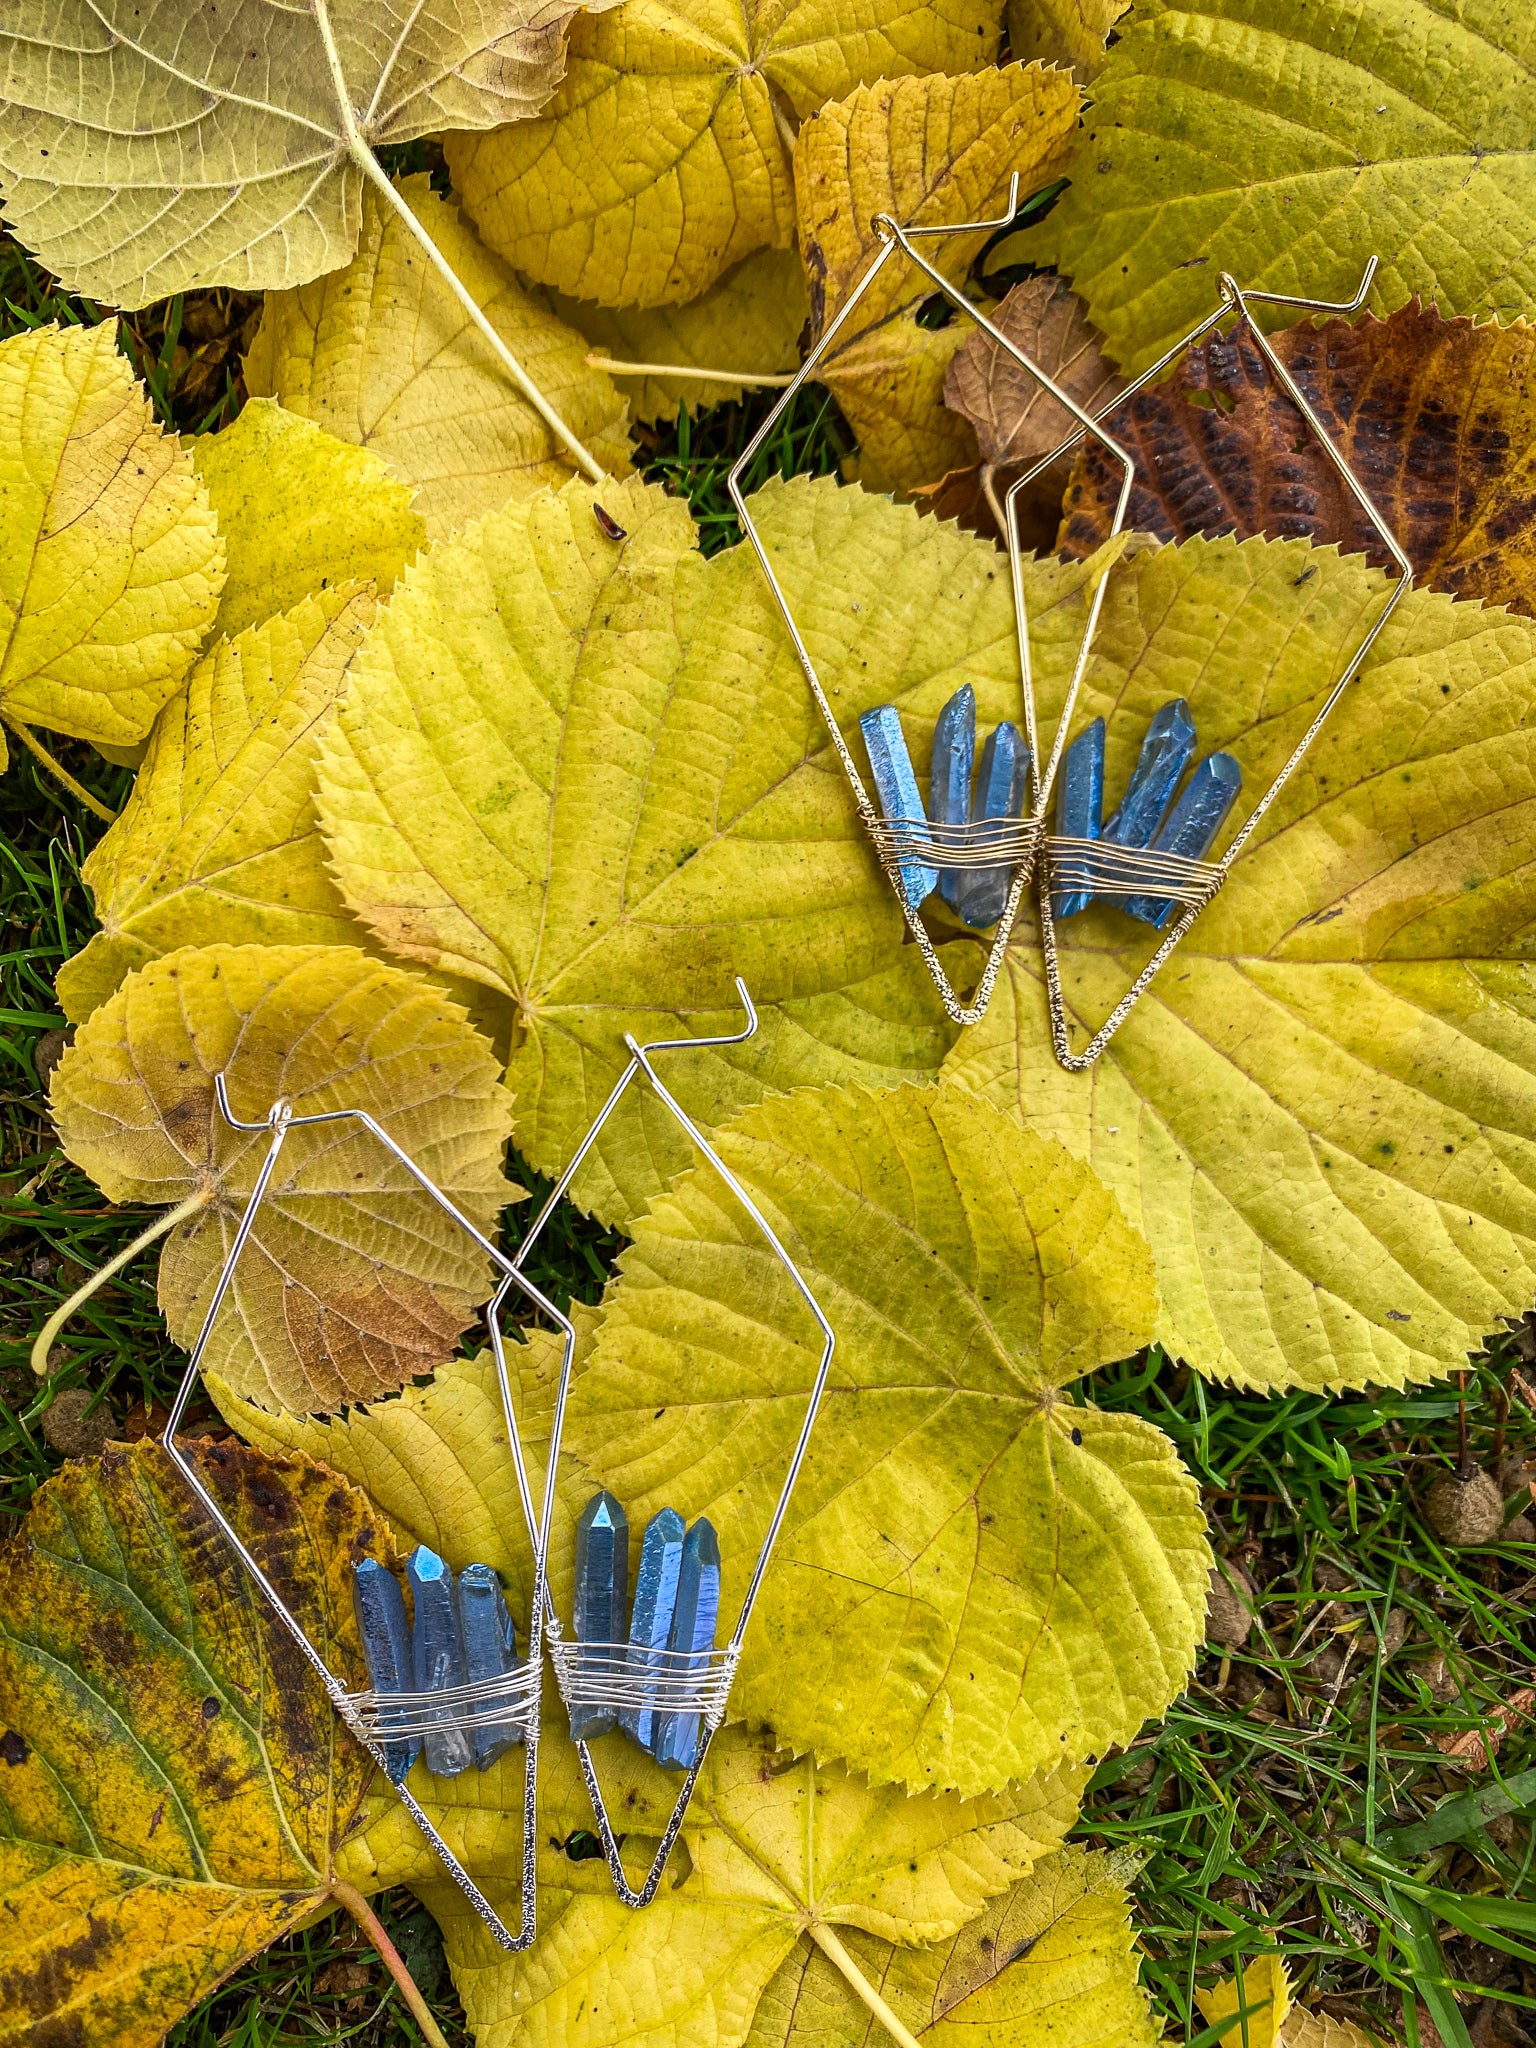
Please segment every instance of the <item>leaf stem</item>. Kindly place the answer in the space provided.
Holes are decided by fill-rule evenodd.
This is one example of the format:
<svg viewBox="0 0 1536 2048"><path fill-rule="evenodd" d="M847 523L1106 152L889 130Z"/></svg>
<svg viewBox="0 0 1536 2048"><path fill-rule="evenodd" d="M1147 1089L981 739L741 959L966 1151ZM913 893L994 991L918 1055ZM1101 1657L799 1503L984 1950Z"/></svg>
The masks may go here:
<svg viewBox="0 0 1536 2048"><path fill-rule="evenodd" d="M794 374L763 374L683 365L619 361L595 350L586 355L585 362L588 367L600 369L613 376L663 376L752 387L787 388L794 380Z"/></svg>
<svg viewBox="0 0 1536 2048"><path fill-rule="evenodd" d="M604 482L608 475L531 379L378 162L357 121L325 0L315 0L314 17L325 51L333 87L350 154L362 172L400 218L521 392L593 482Z"/></svg>
<svg viewBox="0 0 1536 2048"><path fill-rule="evenodd" d="M855 1960L828 1926L820 1921L811 1924L806 1931L900 2048L921 2048L916 2038L898 2018L862 1972Z"/></svg>
<svg viewBox="0 0 1536 2048"><path fill-rule="evenodd" d="M418 1987L380 1920L362 1894L344 1880L332 1879L331 1895L352 1917L372 1941L422 2032L429 2048L450 2048Z"/></svg>
<svg viewBox="0 0 1536 2048"><path fill-rule="evenodd" d="M87 789L38 741L27 726L6 716L3 720L4 725L17 736L57 781L97 816L109 824L115 823L118 815Z"/></svg>
<svg viewBox="0 0 1536 2048"><path fill-rule="evenodd" d="M163 1214L93 1274L55 1310L39 1332L30 1352L33 1371L41 1378L49 1373L49 1354L53 1343L63 1325L85 1301L144 1248L208 1204L212 1198L212 1191L205 1189L191 1195L179 1205Z"/></svg>

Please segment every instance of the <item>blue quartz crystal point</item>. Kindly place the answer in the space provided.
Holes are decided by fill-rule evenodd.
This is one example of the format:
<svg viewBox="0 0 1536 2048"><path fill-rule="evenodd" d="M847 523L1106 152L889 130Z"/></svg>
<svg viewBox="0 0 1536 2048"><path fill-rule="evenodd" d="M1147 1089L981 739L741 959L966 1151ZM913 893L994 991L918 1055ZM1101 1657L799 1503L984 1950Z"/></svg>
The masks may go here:
<svg viewBox="0 0 1536 2048"><path fill-rule="evenodd" d="M629 1635L626 1674L632 1680L659 1674L663 1668L676 1606L685 1537L684 1519L672 1508L663 1508L648 1522L642 1542ZM619 1716L624 1732L646 1750L653 1750L657 1715L655 1708L656 1686L647 1686L644 1707L625 1708Z"/></svg>
<svg viewBox="0 0 1536 2048"><path fill-rule="evenodd" d="M887 705L862 714L860 722L881 807L886 819L926 827L927 820L896 707ZM902 889L909 907L915 911L937 885L937 869L914 860L901 862Z"/></svg>
<svg viewBox="0 0 1536 2048"><path fill-rule="evenodd" d="M1194 754L1197 739L1186 701L1180 698L1163 705L1152 717L1135 766L1118 808L1103 828L1103 841L1124 847L1145 848L1151 845L1180 781Z"/></svg>
<svg viewBox="0 0 1536 2048"><path fill-rule="evenodd" d="M1031 756L1019 728L1010 721L1002 721L987 738L983 748L972 816L973 822L1022 818ZM958 893L951 900L963 921L977 931L995 925L1003 914L1013 873L1013 865L1008 864L962 871Z"/></svg>
<svg viewBox="0 0 1536 2048"><path fill-rule="evenodd" d="M684 1542L677 1597L669 1645L671 1651L692 1653L694 1682L707 1674L718 1618L720 1591L720 1557L717 1535L708 1519L700 1519L689 1528ZM696 1712L670 1711L657 1715L653 1755L662 1767L686 1772L693 1766L700 1742L701 1716ZM690 1669L679 1658L669 1659L669 1676L682 1676Z"/></svg>
<svg viewBox="0 0 1536 2048"><path fill-rule="evenodd" d="M966 683L947 700L936 721L932 749L929 816L933 824L967 826L971 815L971 789L975 744L975 699L973 687ZM967 869L940 869L938 886L944 899L957 909Z"/></svg>
<svg viewBox="0 0 1536 2048"><path fill-rule="evenodd" d="M578 1643L619 1644L625 1641L628 1600L628 1526L626 1512L614 1496L605 1490L592 1497L578 1520L576 1538L575 1632ZM617 1716L609 1709L576 1707L570 1713L572 1739L590 1741L614 1728ZM606 1663L593 1659L586 1664L587 1670L606 1670Z"/></svg>
<svg viewBox="0 0 1536 2048"><path fill-rule="evenodd" d="M353 1591L356 1616L374 1692L380 1695L408 1693L414 1690L411 1632L402 1591L395 1574L375 1559L365 1557L355 1566ZM380 1716L387 1773L394 1783L402 1782L422 1747L419 1737L388 1740L389 1715L386 1710Z"/></svg>
<svg viewBox="0 0 1536 2048"><path fill-rule="evenodd" d="M495 1570L485 1563L468 1565L458 1576L458 1602L468 1682L473 1683L504 1677L516 1669L516 1634ZM524 1738L519 1723L498 1715L494 1703L484 1701L474 1707L478 1723L471 1736L476 1766L482 1771Z"/></svg>
<svg viewBox="0 0 1536 2048"><path fill-rule="evenodd" d="M1105 756L1105 723L1102 717L1094 720L1069 746L1062 761L1057 788L1055 832L1058 836L1092 841L1100 838ZM1089 907L1092 893L1085 891L1052 891L1052 911L1057 921L1074 915Z"/></svg>
<svg viewBox="0 0 1536 2048"><path fill-rule="evenodd" d="M414 1600L413 1669L416 1692L425 1693L463 1686L465 1682L465 1666L453 1573L443 1560L424 1545L414 1550L406 1562ZM427 1768L436 1775L456 1775L470 1766L474 1755L465 1729L446 1725L428 1731L423 1739ZM450 1722L455 1710L447 1707L439 1718Z"/></svg>
<svg viewBox="0 0 1536 2048"><path fill-rule="evenodd" d="M1209 756L1198 765L1162 825L1153 844L1155 849L1198 860L1205 858L1242 787L1241 769L1233 757L1222 752ZM1178 906L1170 899L1142 896L1128 899L1124 906L1131 915L1162 929Z"/></svg>

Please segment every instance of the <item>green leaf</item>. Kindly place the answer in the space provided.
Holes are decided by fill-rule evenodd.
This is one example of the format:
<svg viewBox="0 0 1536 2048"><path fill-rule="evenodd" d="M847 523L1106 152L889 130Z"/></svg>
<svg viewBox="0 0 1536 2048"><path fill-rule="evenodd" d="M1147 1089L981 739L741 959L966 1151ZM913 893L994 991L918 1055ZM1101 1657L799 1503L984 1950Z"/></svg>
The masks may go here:
<svg viewBox="0 0 1536 2048"><path fill-rule="evenodd" d="M365 1108L474 1223L487 1230L514 1192L500 1170L510 1111L490 1046L469 1027L460 1008L423 980L347 947L214 945L177 951L137 971L85 1022L51 1078L50 1101L64 1151L115 1201L172 1206L159 1274L159 1298L172 1338L190 1349L268 1145L265 1132L237 1132L223 1121L212 1082L222 1071L235 1116L254 1121L285 1096L299 1113ZM296 1129L286 1143L206 1353L207 1363L245 1397L301 1409L330 1407L394 1389L446 1356L492 1287L490 1262L370 1135L356 1126Z"/></svg>
<svg viewBox="0 0 1536 2048"><path fill-rule="evenodd" d="M755 1194L838 1333L831 1382L746 1645L732 1704L789 1743L891 1780L978 1792L1062 1758L1080 1759L1126 1739L1179 1690L1201 1636L1209 1556L1194 1486L1159 1430L1061 1399L1064 1384L1146 1341L1156 1313L1150 1258L1107 1191L1060 1147L1025 1131L963 1089L905 1087L882 1095L849 1087L771 1097L716 1135L722 1157ZM722 1615L735 1615L800 1425L820 1349L818 1332L788 1276L711 1170L699 1166L635 1222L589 1363L572 1390L566 1445L641 1523L665 1502L716 1523L724 1561Z"/></svg>
<svg viewBox="0 0 1536 2048"><path fill-rule="evenodd" d="M1331 0L1302 10L1287 0L1141 0L1097 77L1066 194L1028 246L1033 260L1053 263L1074 282L1116 360L1132 372L1147 366L1215 305L1217 272L1227 268L1247 287L1348 300L1373 253L1382 259L1371 303L1386 314L1418 295L1447 314L1529 316L1536 311L1536 145L1536 16L1503 0L1468 0L1452 9L1429 0Z"/></svg>
<svg viewBox="0 0 1536 2048"><path fill-rule="evenodd" d="M1158 1340L1198 1369L1249 1387L1396 1385L1457 1369L1502 1316L1521 1314L1535 1289L1536 990L1530 966L1536 910L1525 850L1535 768L1529 710L1536 673L1536 624L1419 592L1408 598L1213 903L1088 1074L1063 1072L1051 1050L1037 951L1016 945L985 1021L963 1034L945 1069L1091 1162L1154 1250L1162 1298ZM1297 543L1194 542L1139 554L1115 570L1078 720L1109 717L1106 804L1117 800L1153 710L1185 694L1204 750L1230 749L1244 770L1240 817L1289 753L1383 601L1388 581L1356 559ZM1111 907L1096 907L1061 928L1063 988L1078 1042L1106 1016L1152 948L1153 936ZM1041 670L1048 722L1059 703L1064 676L1054 652ZM1004 714L1004 696L977 691L980 723ZM1045 590L1059 571L1035 568Z"/></svg>
<svg viewBox="0 0 1536 2048"><path fill-rule="evenodd" d="M37 1492L22 1530L0 1556L0 2039L19 2044L87 2042L94 2048L154 2048L171 2024L241 1962L325 1907L338 1845L351 1827L374 1767L342 1730L317 1679L160 1446L110 1446L97 1463L71 1465ZM367 1682L351 1615L351 1566L376 1542L372 1514L361 1495L305 1460L273 1460L230 1442L192 1441L187 1452L255 1558L344 1684Z"/></svg>
<svg viewBox="0 0 1536 2048"><path fill-rule="evenodd" d="M1160 2038L1139 1988L1128 1898L1114 1863L1102 1853L1069 1846L1042 1861L947 1942L914 1951L857 1931L847 1935L846 1947L858 1968L925 2048L1150 2048ZM839 1969L811 1942L802 1942L768 1985L760 2002L745 2048L887 2048L888 2035Z"/></svg>
<svg viewBox="0 0 1536 2048"><path fill-rule="evenodd" d="M736 1055L675 1060L685 1103L714 1119L770 1085L929 1073L953 1037L866 839L845 780L754 560L742 547L703 561L684 507L652 486L609 484L596 497L629 536L615 543L594 517L592 488L574 482L559 493L510 505L415 565L353 664L345 707L324 738L318 809L345 899L389 950L480 982L516 1008L511 1066L519 1149L544 1172L562 1168L622 1068L622 1032L665 1038L738 1028L735 975L775 1014ZM851 732L862 710L939 677L947 694L971 673L1016 665L1007 599L995 552L861 492L804 483L769 486L756 505L788 591L809 610L809 638ZM578 1200L607 1218L628 1215L689 1155L659 1109L631 1104L577 1184Z"/></svg>

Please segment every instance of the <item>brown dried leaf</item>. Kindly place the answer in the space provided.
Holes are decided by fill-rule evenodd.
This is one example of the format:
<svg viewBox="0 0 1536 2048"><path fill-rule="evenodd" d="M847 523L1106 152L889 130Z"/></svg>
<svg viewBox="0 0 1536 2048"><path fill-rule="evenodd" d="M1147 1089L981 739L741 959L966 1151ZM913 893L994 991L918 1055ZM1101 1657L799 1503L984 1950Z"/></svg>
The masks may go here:
<svg viewBox="0 0 1536 2048"><path fill-rule="evenodd" d="M968 419L975 429L983 464L1027 464L1056 444L1072 427L1072 416L986 333L976 328L957 351L945 378L945 404ZM1042 274L1014 286L991 317L995 325L1080 405L1098 411L1124 383L1103 355L1082 303L1061 278Z"/></svg>
<svg viewBox="0 0 1536 2048"><path fill-rule="evenodd" d="M1421 585L1536 614L1536 326L1443 319L1414 301L1383 321L1372 316L1297 326L1272 337L1282 359L1414 564ZM1237 530L1329 542L1388 566L1385 549L1289 399L1269 378L1249 335L1241 328L1191 349L1176 377L1142 393L1113 416L1110 428L1138 463L1129 523L1169 540ZM1087 555L1105 536L1120 476L1100 449L1081 449L1069 487L1060 546Z"/></svg>

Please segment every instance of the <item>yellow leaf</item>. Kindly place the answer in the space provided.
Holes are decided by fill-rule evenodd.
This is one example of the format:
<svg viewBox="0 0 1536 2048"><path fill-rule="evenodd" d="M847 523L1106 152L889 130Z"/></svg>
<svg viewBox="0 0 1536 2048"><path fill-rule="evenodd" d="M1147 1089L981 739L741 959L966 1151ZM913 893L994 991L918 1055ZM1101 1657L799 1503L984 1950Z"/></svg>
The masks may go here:
<svg viewBox="0 0 1536 2048"><path fill-rule="evenodd" d="M915 1951L854 1931L845 1944L859 1972L926 2048L1152 2048L1159 2037L1140 1990L1126 1892L1113 1862L1102 1853L1069 1846L1043 1860L947 1942ZM769 1983L759 2004L744 2048L887 2048L888 2034L843 1973L811 1942L802 1942Z"/></svg>
<svg viewBox="0 0 1536 2048"><path fill-rule="evenodd" d="M376 608L371 588L344 583L233 639L216 641L156 721L142 768L122 815L97 844L83 868L102 930L59 970L55 986L66 1015L78 1024L110 996L129 972L178 947L234 940L287 944L356 944L362 935L329 875L312 803L318 731L344 687L346 666Z"/></svg>
<svg viewBox="0 0 1536 2048"><path fill-rule="evenodd" d="M182 1212L160 1258L159 1297L173 1340L191 1346L268 1143L265 1135L231 1130L217 1111L212 1077L224 1071L235 1116L262 1118L281 1095L303 1112L364 1107L479 1228L490 1228L512 1192L500 1169L510 1110L490 1048L437 989L348 947L213 945L176 952L136 972L84 1025L54 1073L49 1097L65 1151L113 1201L177 1205ZM206 1355L209 1367L245 1397L300 1409L326 1408L394 1389L447 1355L491 1289L490 1263L364 1130L319 1126L290 1135Z"/></svg>
<svg viewBox="0 0 1536 2048"><path fill-rule="evenodd" d="M787 250L763 249L736 265L700 296L676 307L611 309L556 293L554 309L598 351L622 362L671 364L772 376L797 368L797 343L807 315L806 289L798 258ZM741 397L746 386L728 381L624 375L618 385L627 394L631 415L639 421L672 420L683 402L695 413L709 405Z"/></svg>
<svg viewBox="0 0 1536 2048"><path fill-rule="evenodd" d="M224 578L223 552L209 503L177 441L160 431L107 323L93 328L41 328L0 342L0 713L13 727L35 724L86 739L126 747L141 739L191 661L214 616Z"/></svg>
<svg viewBox="0 0 1536 2048"><path fill-rule="evenodd" d="M890 1779L975 1793L1057 1761L1102 1753L1166 1706L1186 1677L1202 1635L1209 1557L1196 1490L1162 1433L1136 1418L1075 1405L1056 1390L1146 1341L1156 1313L1150 1256L1104 1187L1066 1153L962 1089L905 1087L883 1094L843 1087L772 1096L715 1135L721 1156L753 1192L838 1334L830 1384L746 1644L732 1705L791 1744ZM565 1443L640 1525L664 1503L716 1523L723 1559L721 1614L735 1615L798 1433L821 1338L788 1276L709 1168L700 1165L635 1220L589 1364L572 1387Z"/></svg>
<svg viewBox="0 0 1536 2048"><path fill-rule="evenodd" d="M794 149L799 238L809 286L813 341L827 330L882 246L871 222L882 213L907 226L994 218L1006 203L1011 173L1018 172L1025 194L1043 182L1064 152L1077 122L1078 93L1066 73L1017 64L977 75L882 81L823 108L802 127ZM943 402L945 375L956 350L973 330L969 318L936 301L937 327L923 325L917 315L936 296L932 281L898 250L887 262L817 371L861 440L862 476L873 487L907 491L977 459L972 431ZM975 233L925 240L920 246L947 278L962 285L987 236Z"/></svg>
<svg viewBox="0 0 1536 2048"><path fill-rule="evenodd" d="M229 285L248 290L290 287L348 263L356 249L366 162L373 146L402 143L442 128L489 128L530 115L546 102L562 72L568 8L534 0L476 0L450 8L383 9L370 0L249 0L233 8L142 7L137 0L11 0L0 36L0 183L9 228L70 288L121 306L139 306L194 286Z"/></svg>
<svg viewBox="0 0 1536 2048"><path fill-rule="evenodd" d="M596 496L628 538L612 541L594 516L591 487L577 485L504 508L412 568L354 662L345 707L324 737L318 809L346 901L389 949L496 990L517 1018L511 1065L519 1149L543 1171L562 1168L623 1065L622 1032L665 1038L738 1028L735 974L769 1013L759 1040L728 1055L678 1056L670 1067L688 1105L716 1121L769 1086L930 1072L953 1036L857 819L849 791L754 561L743 547L703 561L684 505L653 487L615 483ZM860 492L777 484L759 496L759 513L792 592L818 591L813 641L848 721L927 676L963 680L974 664L1016 665L1011 621L994 551ZM635 1098L584 1171L577 1198L609 1219L631 1213L689 1153L664 1110Z"/></svg>
<svg viewBox="0 0 1536 2048"><path fill-rule="evenodd" d="M1088 1074L1065 1073L1052 1054L1036 948L1017 944L985 1021L962 1035L945 1069L1091 1162L1152 1246L1161 1279L1160 1343L1199 1369L1248 1387L1398 1385L1451 1371L1536 1290L1536 1171L1526 1134L1536 1125L1536 991L1529 962L1533 880L1523 854L1536 793L1529 704L1536 679L1536 622L1421 592L1407 598L1213 903ZM1202 748L1232 751L1244 773L1240 817L1288 756L1383 600L1388 581L1355 558L1299 542L1191 542L1130 557L1114 572L1078 721L1107 716L1106 807L1117 800L1153 711L1185 695ZM1127 988L1156 940L1115 908L1096 906L1060 927L1065 998L1078 1044ZM1049 721L1067 672L1053 648L1039 669ZM1006 715L1006 692L978 684L978 722ZM1043 602L1061 572L1047 563L1031 570L1032 599Z"/></svg>
<svg viewBox="0 0 1536 2048"><path fill-rule="evenodd" d="M1351 2021L1334 2017L1323 2011L1293 2007L1281 2031L1281 2048L1381 2048L1380 2038L1367 2033Z"/></svg>
<svg viewBox="0 0 1536 2048"><path fill-rule="evenodd" d="M901 0L812 0L788 8L779 0L630 0L611 17L578 17L572 26L568 72L546 115L487 135L448 136L446 148L453 182L486 241L522 273L563 292L608 306L677 304L695 297L755 250L791 244L795 212L790 157L794 127L824 102L871 80L932 71L969 71L991 63L996 49L1002 0L940 0L917 9Z"/></svg>
<svg viewBox="0 0 1536 2048"><path fill-rule="evenodd" d="M248 386L379 457L414 491L414 506L436 539L508 500L566 480L571 465L544 421L524 399L396 213L371 191L364 195L358 253L344 268L286 292L270 294L246 367ZM587 343L478 241L453 202L437 198L424 175L401 181L401 196L508 347L580 439L617 476L630 471L625 400L607 376L585 366Z"/></svg>
<svg viewBox="0 0 1536 2048"><path fill-rule="evenodd" d="M1106 39L1129 8L1130 0L1009 0L1005 17L1011 54L1018 61L1034 60L1071 66L1080 80L1090 80L1104 63Z"/></svg>
<svg viewBox="0 0 1536 2048"><path fill-rule="evenodd" d="M337 1846L351 1826L373 1765L340 1728L328 1698L237 1559L210 1532L206 1515L160 1446L145 1442L66 1469L37 1492L22 1530L0 1556L0 1977L0 2042L18 2048L48 2040L109 2048L154 2048L171 2024L239 1963L325 1907ZM372 1513L362 1496L306 1461L270 1459L235 1444L191 1441L187 1452L254 1556L344 1684L366 1682L350 1612L352 1565L375 1542Z"/></svg>
<svg viewBox="0 0 1536 2048"><path fill-rule="evenodd" d="M387 593L426 538L422 520L411 504L411 492L390 474L381 460L352 448L266 398L251 398L231 427L191 442L193 465L211 501L227 553L228 573L214 628L229 637L351 580L371 582L380 595Z"/></svg>
<svg viewBox="0 0 1536 2048"><path fill-rule="evenodd" d="M1210 1989L1196 1989L1195 2000L1202 2017L1211 2026L1231 2017L1233 2023L1220 2034L1217 2048L1278 2048L1285 2039L1282 2030L1291 2006L1289 1976L1278 1953L1265 1953L1246 1969L1241 1980L1229 1977Z"/></svg>

